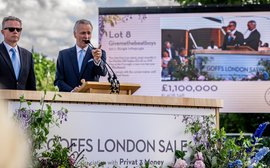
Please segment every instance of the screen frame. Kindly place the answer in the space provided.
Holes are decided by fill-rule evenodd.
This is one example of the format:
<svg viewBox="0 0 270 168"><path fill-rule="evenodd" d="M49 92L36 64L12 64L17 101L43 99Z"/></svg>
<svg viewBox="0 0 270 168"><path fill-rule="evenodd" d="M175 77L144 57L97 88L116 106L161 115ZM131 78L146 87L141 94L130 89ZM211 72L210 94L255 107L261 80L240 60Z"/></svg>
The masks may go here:
<svg viewBox="0 0 270 168"><path fill-rule="evenodd" d="M158 14L185 13L211 13L232 12L259 12L270 11L270 4L265 4L261 5L214 5L194 6L189 6L185 7L179 6L164 6L138 7L100 7L99 10L99 15L103 15L120 14L118 15L125 14Z"/></svg>

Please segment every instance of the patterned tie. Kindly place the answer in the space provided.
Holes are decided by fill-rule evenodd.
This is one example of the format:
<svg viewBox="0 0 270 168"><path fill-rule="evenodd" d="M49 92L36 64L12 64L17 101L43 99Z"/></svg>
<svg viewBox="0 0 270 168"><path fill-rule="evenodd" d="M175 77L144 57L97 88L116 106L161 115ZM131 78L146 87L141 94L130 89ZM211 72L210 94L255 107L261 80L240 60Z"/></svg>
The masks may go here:
<svg viewBox="0 0 270 168"><path fill-rule="evenodd" d="M79 57L78 61L79 73L81 70L81 68L84 56L84 50L83 49L79 51Z"/></svg>
<svg viewBox="0 0 270 168"><path fill-rule="evenodd" d="M20 68L20 61L16 53L16 50L13 48L10 49L10 50L12 53L11 59L15 74L17 81L18 79Z"/></svg>

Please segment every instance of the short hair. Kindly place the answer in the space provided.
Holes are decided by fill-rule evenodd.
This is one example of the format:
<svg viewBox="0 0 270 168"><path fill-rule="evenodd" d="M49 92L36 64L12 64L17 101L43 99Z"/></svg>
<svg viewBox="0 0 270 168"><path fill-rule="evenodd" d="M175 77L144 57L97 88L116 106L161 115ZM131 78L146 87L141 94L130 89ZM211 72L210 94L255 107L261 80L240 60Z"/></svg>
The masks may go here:
<svg viewBox="0 0 270 168"><path fill-rule="evenodd" d="M169 53L167 50L163 50L163 55L165 53L169 54Z"/></svg>
<svg viewBox="0 0 270 168"><path fill-rule="evenodd" d="M252 24L256 25L256 21L255 20L252 20L248 21L248 23L252 23Z"/></svg>
<svg viewBox="0 0 270 168"><path fill-rule="evenodd" d="M168 43L172 44L168 41L165 41L164 43L165 47Z"/></svg>
<svg viewBox="0 0 270 168"><path fill-rule="evenodd" d="M179 53L180 53L186 50L186 49L182 47L180 48L179 49Z"/></svg>
<svg viewBox="0 0 270 168"><path fill-rule="evenodd" d="M3 26L5 26L5 22L10 21L18 21L22 27L22 21L18 18L14 16L6 16L8 17L4 17L2 23L2 31L5 27Z"/></svg>
<svg viewBox="0 0 270 168"><path fill-rule="evenodd" d="M74 26L73 30L75 33L77 29L80 24L89 24L93 30L93 28L92 24L89 20L83 19L81 19L77 21L76 22Z"/></svg>
<svg viewBox="0 0 270 168"><path fill-rule="evenodd" d="M228 23L231 23L235 25L235 28L237 24L236 21L231 21Z"/></svg>

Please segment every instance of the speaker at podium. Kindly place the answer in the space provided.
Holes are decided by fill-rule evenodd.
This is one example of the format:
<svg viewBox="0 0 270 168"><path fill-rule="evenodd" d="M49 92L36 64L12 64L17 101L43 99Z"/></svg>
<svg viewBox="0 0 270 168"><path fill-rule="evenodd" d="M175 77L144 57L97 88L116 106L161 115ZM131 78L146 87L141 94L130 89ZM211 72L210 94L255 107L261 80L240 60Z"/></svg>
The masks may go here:
<svg viewBox="0 0 270 168"><path fill-rule="evenodd" d="M227 45L226 50L230 50L243 51L256 51L254 49L248 46L228 46Z"/></svg>

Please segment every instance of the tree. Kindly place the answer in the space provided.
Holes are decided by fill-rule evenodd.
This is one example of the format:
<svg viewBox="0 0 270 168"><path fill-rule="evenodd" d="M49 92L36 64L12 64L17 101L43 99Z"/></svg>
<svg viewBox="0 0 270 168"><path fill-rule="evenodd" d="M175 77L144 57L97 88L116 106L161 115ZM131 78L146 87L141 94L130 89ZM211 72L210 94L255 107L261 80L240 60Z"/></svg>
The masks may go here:
<svg viewBox="0 0 270 168"><path fill-rule="evenodd" d="M185 6L192 5L240 5L257 4L270 4L270 0L174 0L177 2L181 5Z"/></svg>
<svg viewBox="0 0 270 168"><path fill-rule="evenodd" d="M54 61L49 59L45 56L41 54L33 52L34 66L35 71L36 81L37 90L41 90L54 91L58 89L54 86L54 82L56 70L56 65Z"/></svg>

